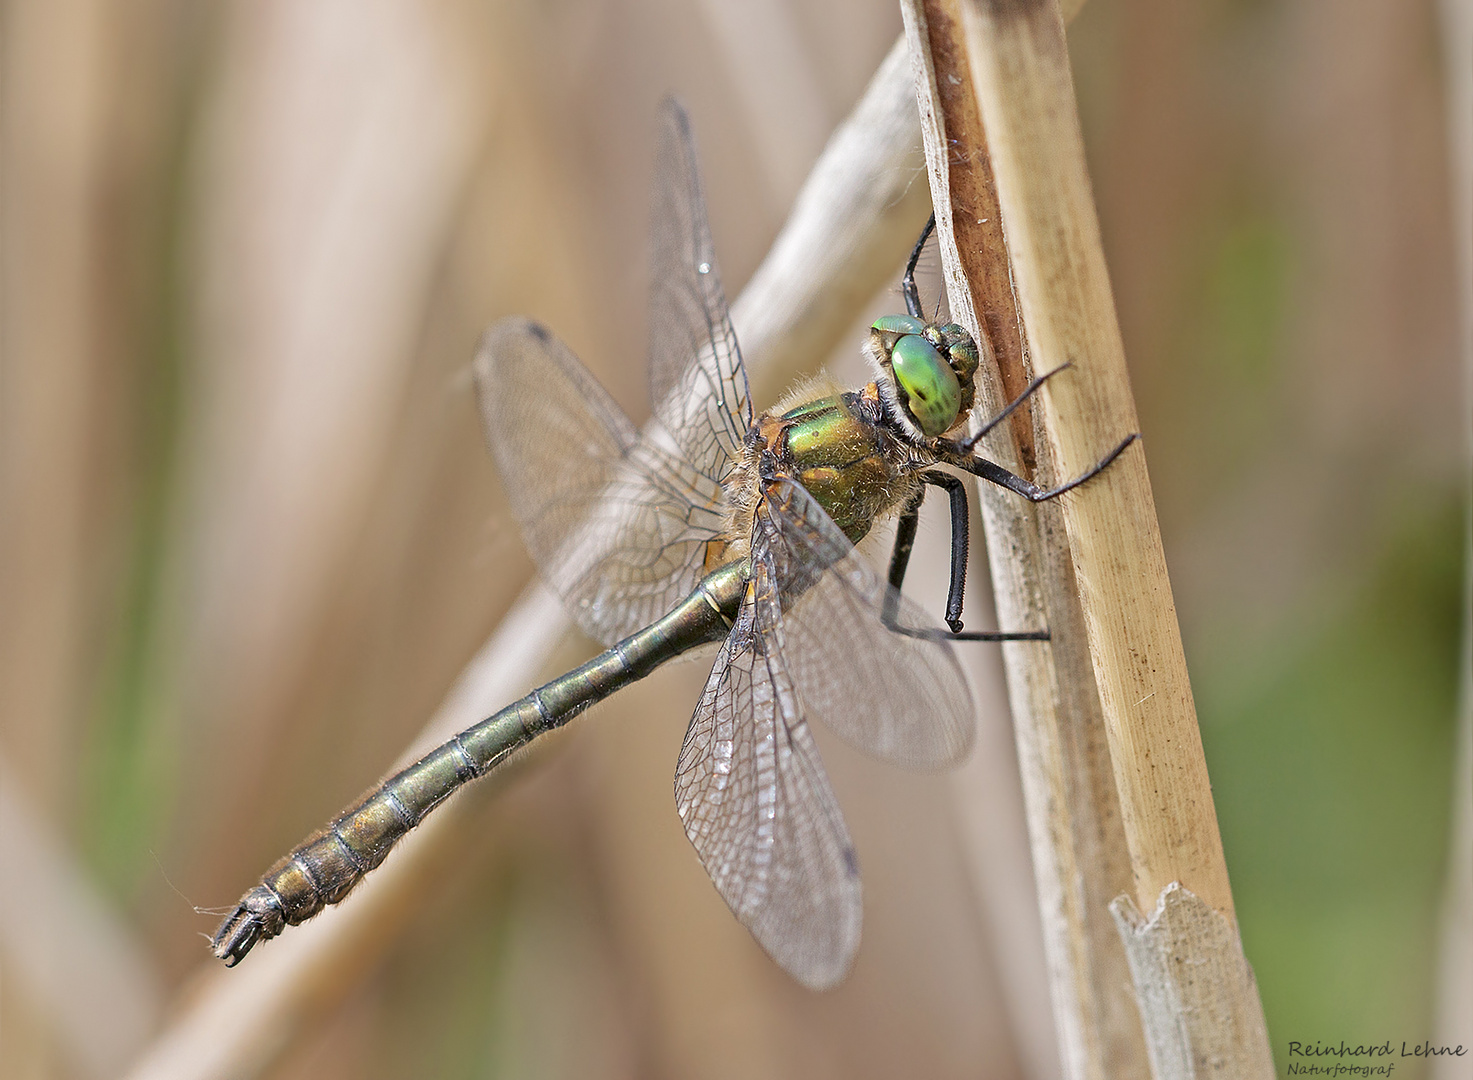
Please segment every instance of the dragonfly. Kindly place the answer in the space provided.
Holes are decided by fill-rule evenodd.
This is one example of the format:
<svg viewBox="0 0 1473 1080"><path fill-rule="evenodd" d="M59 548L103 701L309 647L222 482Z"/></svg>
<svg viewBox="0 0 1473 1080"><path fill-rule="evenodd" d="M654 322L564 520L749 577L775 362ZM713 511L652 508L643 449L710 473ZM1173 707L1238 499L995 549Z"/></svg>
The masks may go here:
<svg viewBox="0 0 1473 1080"><path fill-rule="evenodd" d="M607 650L456 736L387 780L272 867L221 924L211 943L216 956L232 967L260 942L338 902L449 794L493 770L523 746L675 657L715 644L715 660L678 754L673 788L685 832L723 900L773 959L808 988L829 988L844 979L858 950L863 910L856 852L809 727L811 717L868 754L909 767L936 768L963 760L973 741L974 706L952 642L1048 639L1048 631L968 632L961 621L969 538L967 490L951 466L1036 502L1056 498L1101 472L1138 436L1130 435L1082 475L1047 490L977 455L976 444L1062 367L1035 379L1008 407L968 436L980 350L964 327L925 319L914 274L934 217L912 252L901 286L908 314L878 318L864 347L875 377L859 390L811 385L757 416L716 264L689 118L670 98L661 107L651 245L650 384L655 419L641 431L569 349L542 325L526 319L506 319L486 333L475 362L480 410L487 438L528 549L580 628ZM901 592L928 487L947 492L953 554L944 627ZM888 575L884 578L855 547L878 521L898 519Z"/></svg>

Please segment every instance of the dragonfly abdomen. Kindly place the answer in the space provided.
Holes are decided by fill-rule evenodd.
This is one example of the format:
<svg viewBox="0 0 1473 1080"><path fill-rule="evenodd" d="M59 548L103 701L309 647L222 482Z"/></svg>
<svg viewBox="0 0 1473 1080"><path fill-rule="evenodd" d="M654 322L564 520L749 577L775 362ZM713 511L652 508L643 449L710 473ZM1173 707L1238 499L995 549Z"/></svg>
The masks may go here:
<svg viewBox="0 0 1473 1080"><path fill-rule="evenodd" d="M379 865L398 841L456 789L486 773L542 733L562 725L592 705L685 651L724 637L737 611L747 578L745 567L734 563L708 574L691 594L664 617L585 663L454 737L394 775L271 868L218 929L212 943L216 955L232 967L259 941L276 936L287 926L302 923L327 906L341 901L368 872Z"/></svg>
<svg viewBox="0 0 1473 1080"><path fill-rule="evenodd" d="M279 861L243 899L218 930L213 943L216 954L231 967L259 941L274 937L288 925L297 925L345 898L364 876L382 862L394 845L451 793L484 773L551 726L534 692L477 725L456 736L384 782L352 808Z"/></svg>

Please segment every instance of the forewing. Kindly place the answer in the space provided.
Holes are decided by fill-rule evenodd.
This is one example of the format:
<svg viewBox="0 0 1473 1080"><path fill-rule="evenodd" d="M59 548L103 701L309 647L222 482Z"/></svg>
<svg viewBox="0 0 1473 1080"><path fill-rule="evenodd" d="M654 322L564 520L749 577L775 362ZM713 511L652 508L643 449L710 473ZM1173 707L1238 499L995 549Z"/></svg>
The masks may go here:
<svg viewBox="0 0 1473 1080"><path fill-rule="evenodd" d="M475 364L479 402L486 435L527 546L547 582L561 595L584 632L607 645L656 620L690 592L702 574L707 542L718 537L724 525L720 485L641 435L573 353L540 324L524 319L506 319L494 326L482 341Z"/></svg>
<svg viewBox="0 0 1473 1080"><path fill-rule="evenodd" d="M974 710L966 681L944 631L923 610L898 595L872 568L813 497L793 480L781 479L771 484L754 526L753 557L768 560L777 570L785 610L782 623L786 664L809 716L818 718L837 734L864 751L904 765L926 768L956 763L966 756L974 737ZM881 620L887 597L892 596L897 623L927 636L918 638L895 632Z"/></svg>
<svg viewBox="0 0 1473 1080"><path fill-rule="evenodd" d="M779 652L767 635L780 612L770 568L754 567L753 588L718 656L682 746L675 781L677 806L687 834L723 899L773 959L807 987L821 989L836 985L848 971L859 943L862 909L860 880L852 843Z"/></svg>
<svg viewBox="0 0 1473 1080"><path fill-rule="evenodd" d="M719 481L740 454L742 443L753 418L747 377L729 315L708 226L693 137L688 116L678 102L668 98L661 107L651 231L650 380L653 408L687 460L704 475Z"/></svg>

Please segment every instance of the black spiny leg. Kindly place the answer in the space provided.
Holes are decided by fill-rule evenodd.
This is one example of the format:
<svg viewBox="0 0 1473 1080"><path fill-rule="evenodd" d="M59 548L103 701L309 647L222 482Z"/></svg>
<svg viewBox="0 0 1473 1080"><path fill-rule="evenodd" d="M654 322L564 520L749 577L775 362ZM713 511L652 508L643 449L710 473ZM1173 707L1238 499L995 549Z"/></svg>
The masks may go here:
<svg viewBox="0 0 1473 1080"><path fill-rule="evenodd" d="M882 621L888 628L904 633L905 629L897 623L898 601L916 536L920 508L926 491L923 485L903 510L898 520L888 579L889 586L882 612Z"/></svg>
<svg viewBox="0 0 1473 1080"><path fill-rule="evenodd" d="M983 437L1005 420L1050 378L1072 366L1072 362L1065 363L1037 377L1011 402L999 413L987 422L977 431L965 439L955 445L964 452L970 452Z"/></svg>
<svg viewBox="0 0 1473 1080"><path fill-rule="evenodd" d="M1054 488L1045 490L994 463L982 458L948 458L948 464L961 468L983 479L1008 489L1036 503L1049 500L1077 487L1097 475L1107 467L1132 443L1140 437L1138 432L1128 436L1100 461L1080 475Z"/></svg>
<svg viewBox="0 0 1473 1080"><path fill-rule="evenodd" d="M915 318L924 319L924 311L921 305L915 279L915 271L922 251L935 226L935 215L933 210L912 252L902 279L902 294L905 301L908 314Z"/></svg>
<svg viewBox="0 0 1473 1080"><path fill-rule="evenodd" d="M961 616L969 547L969 509L965 486L960 479L948 473L937 471L928 471L921 474L925 483L942 488L948 492L951 518L951 556L950 577L945 621L954 636L961 634L963 627Z"/></svg>
<svg viewBox="0 0 1473 1080"><path fill-rule="evenodd" d="M931 639L982 641L1049 640L1048 631L1016 632L963 632L961 619L969 545L968 505L965 486L959 478L938 470L929 470L919 474L924 483L945 489L949 496L952 530L951 569L945 620L951 632L943 635L901 626L897 618L898 600L914 543L925 487L921 488L902 512L898 524L888 580L892 590L887 596L882 615L883 622L888 628L907 636Z"/></svg>

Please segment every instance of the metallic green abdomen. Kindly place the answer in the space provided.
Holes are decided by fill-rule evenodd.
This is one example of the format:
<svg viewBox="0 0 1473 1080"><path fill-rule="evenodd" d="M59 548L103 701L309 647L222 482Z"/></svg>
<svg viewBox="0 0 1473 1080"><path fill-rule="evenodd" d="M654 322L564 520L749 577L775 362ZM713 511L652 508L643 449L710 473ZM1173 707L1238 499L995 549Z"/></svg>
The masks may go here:
<svg viewBox="0 0 1473 1080"><path fill-rule="evenodd" d="M382 783L358 803L275 865L222 923L213 940L214 953L232 967L260 941L277 936L286 926L300 924L328 905L340 902L368 872L380 864L395 844L456 789L496 767L506 757L542 733L559 726L627 684L644 677L661 664L700 645L723 639L736 616L750 576L745 563L732 563L712 571L668 614L571 672L551 682L458 735Z"/></svg>
<svg viewBox="0 0 1473 1080"><path fill-rule="evenodd" d="M857 544L891 500L892 471L884 456L880 432L854 412L841 396L812 400L783 415L782 445L776 450L785 457L792 473L822 506L851 541Z"/></svg>

